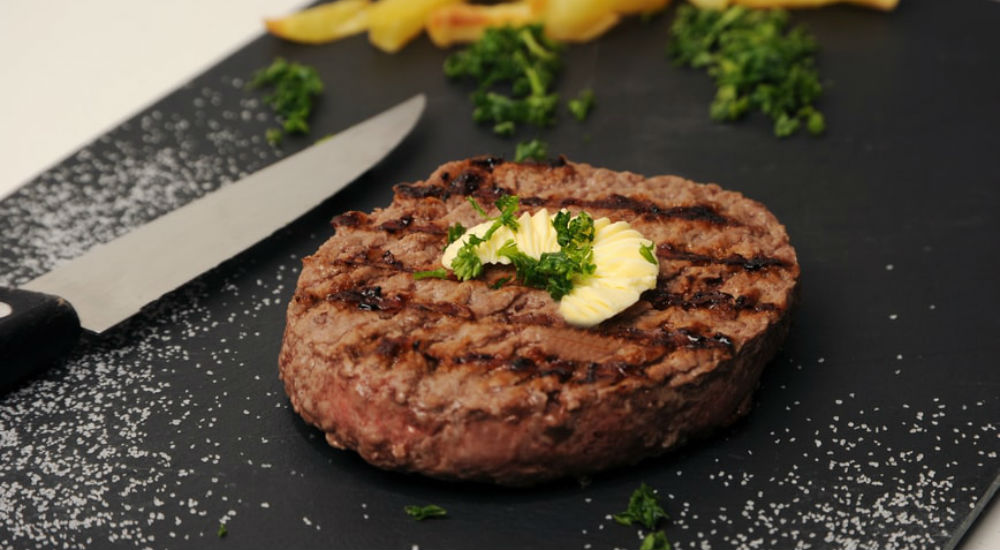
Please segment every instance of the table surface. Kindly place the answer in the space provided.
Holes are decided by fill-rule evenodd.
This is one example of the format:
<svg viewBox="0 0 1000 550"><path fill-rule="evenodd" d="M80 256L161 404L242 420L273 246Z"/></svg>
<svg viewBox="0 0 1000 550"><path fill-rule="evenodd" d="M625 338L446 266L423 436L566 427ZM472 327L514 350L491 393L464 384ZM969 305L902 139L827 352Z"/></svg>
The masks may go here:
<svg viewBox="0 0 1000 550"><path fill-rule="evenodd" d="M0 4L0 45L5 51L18 53L7 58L7 74L28 75L29 85L0 87L0 150L5 151L5 162L0 164L0 198L56 163L259 35L261 16L290 12L303 4L300 0L219 0L212 2L182 0L166 3L139 3L117 0L31 2L27 0L10 0ZM995 501L959 546L965 549L1000 548L1000 506ZM122 49L121 43L135 46Z"/></svg>

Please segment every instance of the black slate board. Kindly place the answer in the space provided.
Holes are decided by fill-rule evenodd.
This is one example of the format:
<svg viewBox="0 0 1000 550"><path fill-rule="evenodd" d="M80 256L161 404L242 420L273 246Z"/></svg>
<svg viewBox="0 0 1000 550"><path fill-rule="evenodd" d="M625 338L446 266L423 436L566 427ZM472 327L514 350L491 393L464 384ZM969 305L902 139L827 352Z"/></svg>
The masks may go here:
<svg viewBox="0 0 1000 550"><path fill-rule="evenodd" d="M512 153L513 145L472 124L464 86L447 83L438 70L445 55L422 39L394 57L376 52L361 37L322 47L300 47L264 36L0 202L0 284L20 284L58 263L312 142L299 138L274 151L261 138L271 121L256 97L241 88L252 71L279 55L317 66L328 88L313 124L315 137L339 130L421 90L429 96L429 108L414 134L386 160L339 195L257 246L152 305L105 336L85 338L68 363L0 400L0 546L205 548L328 547L637 547L637 531L609 520L642 481L658 489L672 518L665 528L675 548L953 548L1000 469L1000 390L996 237L1000 232L1000 137L999 4L978 0L939 2L908 0L889 16L846 6L795 13L794 21L809 26L824 48L818 60L828 88L820 106L828 118L828 135L776 140L763 118L722 126L706 118L712 86L705 74L673 67L662 56L671 12L644 24L631 20L596 43L571 48L560 88L566 96L592 85L600 106L583 126L568 117L540 135L572 160L648 174L673 173L735 189L768 205L786 225L803 264L803 300L786 346L767 369L750 416L717 437L634 467L597 476L587 485L569 481L526 490L446 483L375 470L350 453L335 451L290 411L275 370L286 306L302 260L332 233L327 220L346 209L366 210L390 202L392 183L422 179L441 162L482 153ZM450 510L450 518L418 524L401 512L404 504L436 503Z"/></svg>

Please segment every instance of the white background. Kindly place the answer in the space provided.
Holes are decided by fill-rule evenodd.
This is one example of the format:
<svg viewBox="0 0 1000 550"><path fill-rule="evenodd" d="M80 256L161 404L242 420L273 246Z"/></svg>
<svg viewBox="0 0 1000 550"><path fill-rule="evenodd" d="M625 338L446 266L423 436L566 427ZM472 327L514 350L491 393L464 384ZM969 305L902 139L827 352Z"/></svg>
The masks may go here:
<svg viewBox="0 0 1000 550"><path fill-rule="evenodd" d="M308 2L295 0L0 0L0 56L3 60L0 93L0 197L30 179L233 52L262 32L262 19L295 11Z"/></svg>
<svg viewBox="0 0 1000 550"><path fill-rule="evenodd" d="M234 51L262 32L261 19L294 11L307 3L300 0L0 0L0 51L3 59L0 103L0 198ZM996 501L961 547L966 550L1000 549L1000 507Z"/></svg>

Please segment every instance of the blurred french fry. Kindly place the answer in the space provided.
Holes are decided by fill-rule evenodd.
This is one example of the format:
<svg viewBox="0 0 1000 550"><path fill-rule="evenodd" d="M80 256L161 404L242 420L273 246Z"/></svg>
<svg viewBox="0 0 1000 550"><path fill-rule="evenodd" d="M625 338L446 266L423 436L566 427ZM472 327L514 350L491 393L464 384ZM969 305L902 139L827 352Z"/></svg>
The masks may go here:
<svg viewBox="0 0 1000 550"><path fill-rule="evenodd" d="M549 0L545 2L544 21L546 34L551 38L562 41L577 42L587 41L599 36L619 22L620 16L616 11L616 0Z"/></svg>
<svg viewBox="0 0 1000 550"><path fill-rule="evenodd" d="M892 11L897 7L899 0L849 0L850 3L884 11Z"/></svg>
<svg viewBox="0 0 1000 550"><path fill-rule="evenodd" d="M765 8L785 8L789 9L802 8L817 8L838 3L847 3L884 11L892 11L898 4L898 0L689 0L694 6L704 9L724 9L730 5L743 5L750 8L760 9Z"/></svg>
<svg viewBox="0 0 1000 550"><path fill-rule="evenodd" d="M433 10L427 21L427 32L433 43L440 47L447 47L456 43L474 42L480 38L488 27L518 26L540 21L543 13L536 9L536 4L530 0L489 5L452 4Z"/></svg>
<svg viewBox="0 0 1000 550"><path fill-rule="evenodd" d="M700 9L722 10L729 6L732 2L729 0L688 0L691 4Z"/></svg>
<svg viewBox="0 0 1000 550"><path fill-rule="evenodd" d="M618 14L628 15L640 13L652 13L666 8L671 0L617 0L615 10Z"/></svg>
<svg viewBox="0 0 1000 550"><path fill-rule="evenodd" d="M371 8L369 16L369 39L372 44L386 52L395 53L420 34L430 13L443 6L459 3L465 0L380 0Z"/></svg>
<svg viewBox="0 0 1000 550"><path fill-rule="evenodd" d="M320 44L329 42L364 31L367 27L368 13L371 4L369 0L338 0L333 2L312 7L285 17L266 19L265 25L269 32L279 37L290 41L309 44Z"/></svg>

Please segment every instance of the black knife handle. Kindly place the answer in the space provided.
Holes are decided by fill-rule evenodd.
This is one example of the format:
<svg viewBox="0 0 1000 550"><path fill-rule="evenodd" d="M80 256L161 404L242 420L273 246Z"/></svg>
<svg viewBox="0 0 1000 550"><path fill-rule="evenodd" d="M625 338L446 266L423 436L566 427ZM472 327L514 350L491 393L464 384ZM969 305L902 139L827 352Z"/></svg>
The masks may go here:
<svg viewBox="0 0 1000 550"><path fill-rule="evenodd" d="M71 305L64 299L50 295L24 290L0 287L0 392L10 391L20 381L53 365L67 353L79 339L81 328L77 314Z"/></svg>

